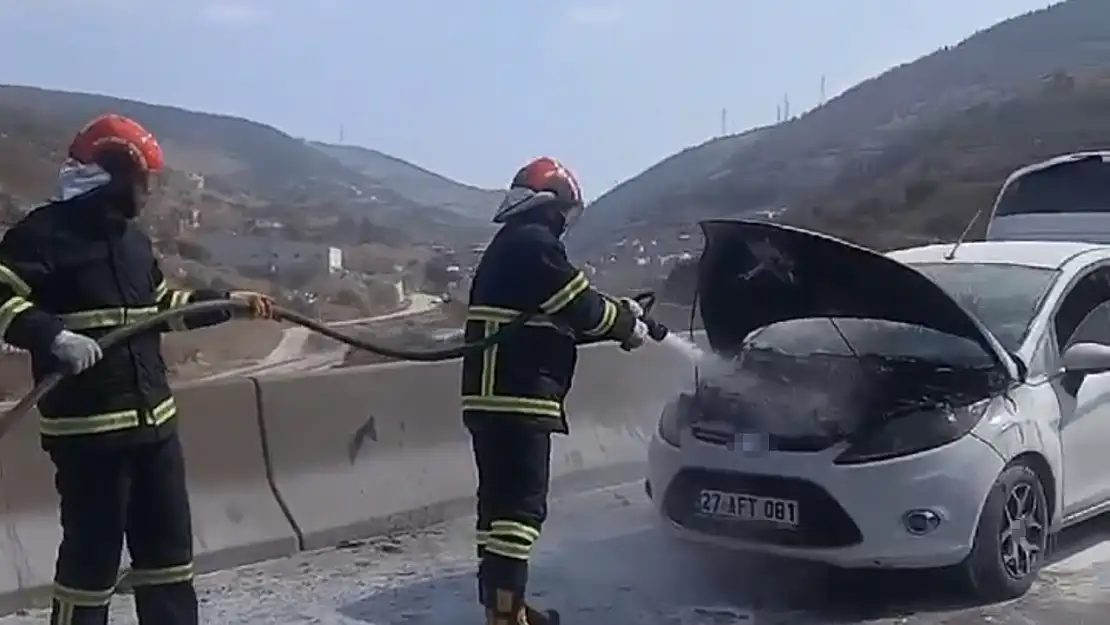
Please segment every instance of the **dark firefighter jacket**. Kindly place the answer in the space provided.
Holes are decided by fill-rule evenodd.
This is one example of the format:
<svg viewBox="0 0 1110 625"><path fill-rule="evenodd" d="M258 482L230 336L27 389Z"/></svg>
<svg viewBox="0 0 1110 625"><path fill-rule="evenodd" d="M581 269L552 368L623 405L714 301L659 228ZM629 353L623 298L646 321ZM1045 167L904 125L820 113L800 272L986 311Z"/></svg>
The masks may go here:
<svg viewBox="0 0 1110 625"><path fill-rule="evenodd" d="M227 297L226 293L211 291L192 292L168 288L148 236L132 221L106 218L98 205L97 190L65 201L57 201L35 209L5 234L0 245L0 334L5 342L30 351L36 382L62 365L49 353L54 337L64 328L96 338L119 326L133 323L153 314L197 300ZM155 440L169 435L174 430L176 409L167 379L159 332L150 332L106 351L102 361L80 375L67 377L39 402L43 446L48 449L79 441L124 444ZM226 320L229 315L217 312L165 327L164 331L211 325Z"/></svg>
<svg viewBox="0 0 1110 625"><path fill-rule="evenodd" d="M485 250L472 281L465 333L466 342L477 341L496 332L522 312L539 314L497 346L464 356L462 379L462 409L467 427L479 427L493 420L517 421L565 433L567 429L563 403L570 388L576 364L576 346L579 340L609 338L623 340L630 335L636 320L629 309L591 287L585 274L569 263L564 246L548 226L540 223L508 223L497 233Z"/></svg>

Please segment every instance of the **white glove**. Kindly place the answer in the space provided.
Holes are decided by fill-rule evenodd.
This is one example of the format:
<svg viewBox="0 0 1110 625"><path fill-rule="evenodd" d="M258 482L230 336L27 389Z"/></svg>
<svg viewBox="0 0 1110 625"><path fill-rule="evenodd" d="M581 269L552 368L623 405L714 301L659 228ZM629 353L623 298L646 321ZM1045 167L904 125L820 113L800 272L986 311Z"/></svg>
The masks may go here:
<svg viewBox="0 0 1110 625"><path fill-rule="evenodd" d="M250 291L230 291L229 298L247 303L250 307L250 317L254 319L274 319L274 311L275 305L272 299L268 296L258 293Z"/></svg>
<svg viewBox="0 0 1110 625"><path fill-rule="evenodd" d="M632 333L621 343L621 348L626 351L631 351L643 346L646 342L649 335L649 330L647 325L643 321L638 319L634 325Z"/></svg>
<svg viewBox="0 0 1110 625"><path fill-rule="evenodd" d="M620 303L627 307L636 319L642 319L645 312L642 306L635 300L631 298L621 298Z"/></svg>
<svg viewBox="0 0 1110 625"><path fill-rule="evenodd" d="M97 341L84 335L67 330L63 330L55 338L51 345L50 351L57 358L69 367L72 373L76 374L85 371L97 363L102 357L102 349Z"/></svg>

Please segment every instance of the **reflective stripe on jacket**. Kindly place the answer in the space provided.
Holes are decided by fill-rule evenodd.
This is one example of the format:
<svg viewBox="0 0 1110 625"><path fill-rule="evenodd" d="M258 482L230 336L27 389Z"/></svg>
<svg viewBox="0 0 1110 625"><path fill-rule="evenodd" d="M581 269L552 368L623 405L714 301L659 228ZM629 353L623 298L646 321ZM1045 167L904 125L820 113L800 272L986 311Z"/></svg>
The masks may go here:
<svg viewBox="0 0 1110 625"><path fill-rule="evenodd" d="M514 419L563 432L567 430L563 402L570 388L576 361L576 346L580 338L624 338L636 321L626 309L591 287L586 274L569 264L562 242L546 226L536 223L510 222L501 229L488 246L473 277L465 333L467 343L495 335L525 311L535 312L535 316L501 343L464 356L462 380L462 407L467 424L477 426L491 418Z"/></svg>
<svg viewBox="0 0 1110 625"><path fill-rule="evenodd" d="M103 208L97 205L97 191L71 199L48 204L33 211L8 231L0 242L0 335L7 342L30 351L36 382L60 367L49 351L54 338L63 328L98 338L117 328L150 318L154 314L198 300L227 297L226 293L169 288L148 237L134 222L105 219ZM169 433L176 412L162 359L160 332L211 325L226 320L230 315L220 312L187 318L135 337L105 352L102 361L86 372L65 378L39 402L44 446L65 440L141 441L156 439Z"/></svg>

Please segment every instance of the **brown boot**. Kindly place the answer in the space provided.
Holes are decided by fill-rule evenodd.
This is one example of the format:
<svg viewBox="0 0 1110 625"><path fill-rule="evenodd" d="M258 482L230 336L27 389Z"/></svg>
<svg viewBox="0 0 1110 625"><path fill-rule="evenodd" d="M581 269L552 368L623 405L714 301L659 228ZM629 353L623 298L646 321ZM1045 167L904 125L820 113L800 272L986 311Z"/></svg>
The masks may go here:
<svg viewBox="0 0 1110 625"><path fill-rule="evenodd" d="M519 593L508 590L496 589L494 593L494 606L486 610L487 625L560 625L560 615L554 610L540 611L528 605Z"/></svg>
<svg viewBox="0 0 1110 625"><path fill-rule="evenodd" d="M540 611L526 604L522 604L518 613L517 619L517 625L560 625L561 619L559 613L554 610L550 610Z"/></svg>
<svg viewBox="0 0 1110 625"><path fill-rule="evenodd" d="M496 589L492 591L493 605L486 604L486 625L518 625L524 617L517 614L517 609L521 604L518 593L503 589ZM490 599L488 591L484 598L486 600Z"/></svg>

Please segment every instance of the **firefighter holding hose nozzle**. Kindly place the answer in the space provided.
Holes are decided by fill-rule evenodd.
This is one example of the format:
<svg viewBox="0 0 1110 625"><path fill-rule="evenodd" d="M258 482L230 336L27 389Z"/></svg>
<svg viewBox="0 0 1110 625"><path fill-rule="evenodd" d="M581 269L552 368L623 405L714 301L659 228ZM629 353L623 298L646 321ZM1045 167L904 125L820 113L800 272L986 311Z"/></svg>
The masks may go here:
<svg viewBox="0 0 1110 625"><path fill-rule="evenodd" d="M529 557L546 517L552 433L568 433L564 404L574 372L579 339L613 339L630 351L643 345L650 334L637 302L612 298L592 288L585 274L569 262L561 237L585 208L576 178L554 158L538 158L519 170L493 220L503 225L487 247L473 277L465 332L468 343L490 336L522 314L537 314L509 337L484 350L465 354L462 375L462 405L464 422L471 434L478 476L477 509L479 600L485 608L488 625L546 625L560 622L556 611L539 612L525 602Z"/></svg>
<svg viewBox="0 0 1110 625"><path fill-rule="evenodd" d="M163 166L163 152L153 135L132 119L109 114L94 119L75 136L60 175L61 192L55 200L32 211L5 234L0 244L0 337L31 354L36 382L64 367L70 374L39 402L41 443L55 465L55 484L59 495L62 539L57 556L51 625L106 625L110 600L115 590L125 535L132 562L130 577L138 620L145 625L197 625L197 598L193 583L192 532L182 450L176 428L176 410L161 353L160 331L183 330L221 323L232 316L224 311L187 316L155 332L141 334L103 352L96 339L117 328L167 310L205 299L235 298L246 302L255 318L272 318L273 303L265 296L248 292L190 291L168 288L150 239L135 222L154 189Z"/></svg>

